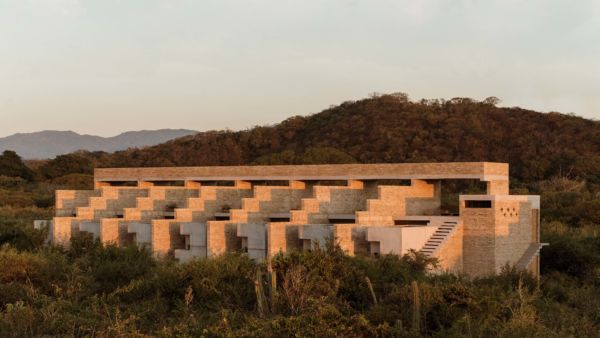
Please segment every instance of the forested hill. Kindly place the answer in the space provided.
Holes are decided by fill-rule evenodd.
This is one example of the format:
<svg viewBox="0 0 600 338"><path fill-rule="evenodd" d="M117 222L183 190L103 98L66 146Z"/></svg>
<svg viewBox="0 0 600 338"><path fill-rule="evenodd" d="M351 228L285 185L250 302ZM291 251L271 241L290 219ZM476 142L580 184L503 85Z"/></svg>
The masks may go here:
<svg viewBox="0 0 600 338"><path fill-rule="evenodd" d="M491 161L511 163L511 176L519 180L536 181L558 175L582 178L598 183L600 170L600 122L558 113L543 113L517 108L498 108L493 98L480 102L465 98L446 100L423 100L416 102L409 101L404 94L378 96L354 102L347 102L306 117L295 116L273 126L261 126L242 131L210 131L182 138L149 148L124 151L96 157L98 166L152 166L270 164L368 162Z"/></svg>

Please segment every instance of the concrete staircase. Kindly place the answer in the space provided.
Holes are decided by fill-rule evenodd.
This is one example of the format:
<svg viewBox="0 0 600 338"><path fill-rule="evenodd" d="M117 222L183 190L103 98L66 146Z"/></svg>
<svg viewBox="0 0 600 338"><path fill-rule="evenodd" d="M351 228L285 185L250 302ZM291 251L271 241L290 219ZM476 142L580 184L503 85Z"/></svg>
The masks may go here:
<svg viewBox="0 0 600 338"><path fill-rule="evenodd" d="M530 263L533 261L534 257L538 255L540 251L543 246L548 245L547 243L532 243L527 249L523 255L519 260L515 266L517 269L522 270L526 270Z"/></svg>
<svg viewBox="0 0 600 338"><path fill-rule="evenodd" d="M433 257L436 253L443 245L446 240L455 232L458 227L458 221L452 221L448 220L443 222L432 236L428 240L420 251L423 254L428 257Z"/></svg>

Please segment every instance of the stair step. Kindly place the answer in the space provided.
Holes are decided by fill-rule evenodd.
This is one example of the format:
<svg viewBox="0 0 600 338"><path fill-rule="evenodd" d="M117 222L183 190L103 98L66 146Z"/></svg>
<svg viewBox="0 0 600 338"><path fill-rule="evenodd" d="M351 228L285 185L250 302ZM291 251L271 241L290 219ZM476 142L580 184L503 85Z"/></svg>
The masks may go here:
<svg viewBox="0 0 600 338"><path fill-rule="evenodd" d="M456 229L458 222L456 221L444 221L436 230L427 241L423 247L420 252L427 256L432 256L444 243L451 235Z"/></svg>

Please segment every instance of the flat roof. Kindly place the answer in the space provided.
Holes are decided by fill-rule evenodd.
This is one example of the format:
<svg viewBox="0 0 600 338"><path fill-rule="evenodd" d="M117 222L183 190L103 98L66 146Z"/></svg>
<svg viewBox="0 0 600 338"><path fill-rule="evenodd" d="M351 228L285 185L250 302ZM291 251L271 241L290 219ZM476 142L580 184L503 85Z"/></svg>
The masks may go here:
<svg viewBox="0 0 600 338"><path fill-rule="evenodd" d="M310 165L224 166L187 167L155 167L133 168L97 168L94 172L94 179L98 182L143 181L210 181L245 180L249 181L268 180L364 180L387 179L478 179L483 181L502 180L508 180L509 167L507 163L481 162L450 162L448 163L395 163L373 164L334 164Z"/></svg>

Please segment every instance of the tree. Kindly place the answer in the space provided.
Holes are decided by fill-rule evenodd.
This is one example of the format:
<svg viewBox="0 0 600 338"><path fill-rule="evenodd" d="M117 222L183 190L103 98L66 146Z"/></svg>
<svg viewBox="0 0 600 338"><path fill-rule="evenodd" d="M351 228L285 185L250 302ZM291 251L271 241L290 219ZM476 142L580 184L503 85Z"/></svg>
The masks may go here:
<svg viewBox="0 0 600 338"><path fill-rule="evenodd" d="M494 106L495 106L501 102L502 101L498 98L494 96L493 96L486 98L483 102L484 104L488 104Z"/></svg>
<svg viewBox="0 0 600 338"><path fill-rule="evenodd" d="M0 175L12 177L20 177L28 181L32 181L34 176L32 170L26 166L18 154L14 151L6 150L0 156Z"/></svg>
<svg viewBox="0 0 600 338"><path fill-rule="evenodd" d="M46 178L51 179L64 176L68 174L93 174L93 162L88 158L78 154L68 154L66 155L61 155L41 166L39 170Z"/></svg>

